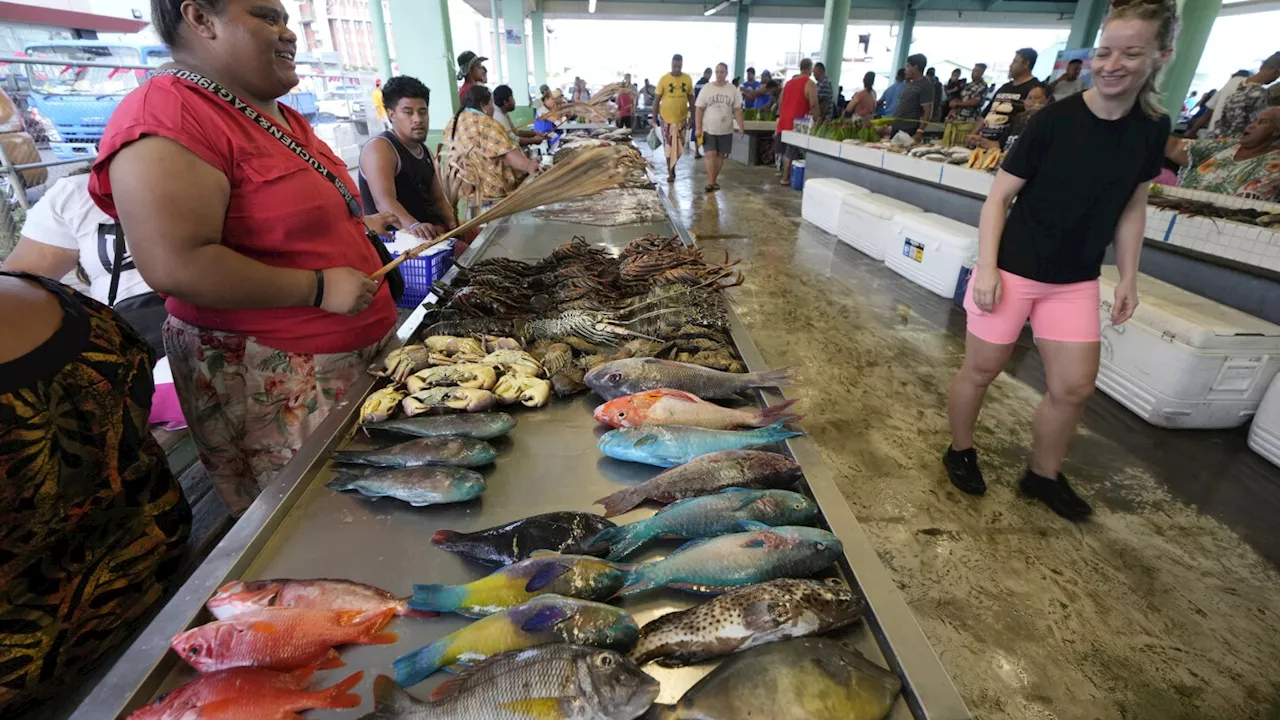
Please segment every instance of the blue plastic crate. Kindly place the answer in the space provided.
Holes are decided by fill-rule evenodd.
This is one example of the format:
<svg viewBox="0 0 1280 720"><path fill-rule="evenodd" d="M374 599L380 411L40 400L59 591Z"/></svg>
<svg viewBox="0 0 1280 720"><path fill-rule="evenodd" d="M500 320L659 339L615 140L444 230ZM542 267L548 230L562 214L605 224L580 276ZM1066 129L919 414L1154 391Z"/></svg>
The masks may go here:
<svg viewBox="0 0 1280 720"><path fill-rule="evenodd" d="M430 293L432 284L441 279L453 264L453 240L429 250L423 255L405 260L399 267L405 280L405 291L402 297L397 303L398 307L409 309L417 308Z"/></svg>

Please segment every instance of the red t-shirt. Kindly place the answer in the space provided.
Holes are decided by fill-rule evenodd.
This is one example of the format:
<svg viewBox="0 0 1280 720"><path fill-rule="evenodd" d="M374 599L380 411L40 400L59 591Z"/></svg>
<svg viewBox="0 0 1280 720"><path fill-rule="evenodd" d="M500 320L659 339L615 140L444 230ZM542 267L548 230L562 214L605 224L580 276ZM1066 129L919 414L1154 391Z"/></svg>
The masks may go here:
<svg viewBox="0 0 1280 720"><path fill-rule="evenodd" d="M108 172L112 157L124 146L146 135L162 136L178 142L229 178L231 192L222 233L222 244L243 255L273 266L313 270L348 266L370 274L381 266L377 253L366 238L362 220L352 216L339 192L307 163L248 118L205 89L173 76L155 77L125 97L108 122L88 187L98 207L117 218ZM368 309L352 317L307 307L235 310L200 307L169 296L165 307L172 316L195 326L251 336L264 345L293 353L330 353L355 351L376 343L394 327L397 316L394 302L384 282ZM318 138L303 117L284 104L279 105L294 131L290 136L340 178L354 194L356 186L341 160Z"/></svg>
<svg viewBox="0 0 1280 720"><path fill-rule="evenodd" d="M633 90L627 89L619 93L616 98L617 112L619 117L627 117L633 115L634 99Z"/></svg>
<svg viewBox="0 0 1280 720"><path fill-rule="evenodd" d="M782 105L779 109L777 128L779 132L793 129L795 120L810 113L809 101L805 94L806 86L810 81L809 77L802 75L798 75L787 81L783 89Z"/></svg>
<svg viewBox="0 0 1280 720"><path fill-rule="evenodd" d="M466 80L459 89L459 98L461 101L464 97L466 92L474 83L470 80Z"/></svg>

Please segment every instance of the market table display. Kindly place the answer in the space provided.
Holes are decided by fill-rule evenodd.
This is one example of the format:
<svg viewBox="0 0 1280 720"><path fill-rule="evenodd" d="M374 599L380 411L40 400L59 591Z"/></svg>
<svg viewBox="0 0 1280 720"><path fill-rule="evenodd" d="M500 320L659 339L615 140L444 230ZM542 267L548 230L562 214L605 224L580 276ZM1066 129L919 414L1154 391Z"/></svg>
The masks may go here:
<svg viewBox="0 0 1280 720"><path fill-rule="evenodd" d="M744 125L744 133L740 138L736 132L732 136L732 145L729 158L745 165L752 166L769 163L762 158L762 143L772 144L777 124L777 120L745 120Z"/></svg>

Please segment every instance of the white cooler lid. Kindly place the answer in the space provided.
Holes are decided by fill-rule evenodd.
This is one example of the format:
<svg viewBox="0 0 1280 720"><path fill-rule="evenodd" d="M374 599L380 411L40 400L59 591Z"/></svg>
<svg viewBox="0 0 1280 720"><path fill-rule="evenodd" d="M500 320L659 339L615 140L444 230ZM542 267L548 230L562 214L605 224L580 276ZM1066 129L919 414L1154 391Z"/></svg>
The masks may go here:
<svg viewBox="0 0 1280 720"><path fill-rule="evenodd" d="M947 237L969 244L978 242L978 228L937 214L925 213L899 217L898 221L906 229L924 233L930 233Z"/></svg>
<svg viewBox="0 0 1280 720"><path fill-rule="evenodd" d="M890 219L896 215L909 214L919 214L923 213L921 208L885 195L867 192L866 193L845 195L842 201L842 205L852 205L864 212L885 219Z"/></svg>
<svg viewBox="0 0 1280 720"><path fill-rule="evenodd" d="M1280 348L1280 326L1195 294L1158 279L1139 273L1138 279L1139 305L1131 322L1136 322L1156 333L1192 347L1210 349ZM1103 266L1100 278L1101 300L1108 305L1112 304L1114 289L1119 279L1117 266Z"/></svg>
<svg viewBox="0 0 1280 720"><path fill-rule="evenodd" d="M842 180L831 178L819 178L806 181L804 189L805 194L811 192L840 196L851 194L867 194L871 191L864 188Z"/></svg>

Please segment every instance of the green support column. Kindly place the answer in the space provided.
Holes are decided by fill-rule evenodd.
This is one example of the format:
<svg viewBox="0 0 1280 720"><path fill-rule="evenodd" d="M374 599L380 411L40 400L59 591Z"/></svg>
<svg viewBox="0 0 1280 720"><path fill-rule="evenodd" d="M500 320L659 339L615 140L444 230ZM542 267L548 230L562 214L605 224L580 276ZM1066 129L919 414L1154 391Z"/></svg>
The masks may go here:
<svg viewBox="0 0 1280 720"><path fill-rule="evenodd" d="M1161 90L1167 111L1171 118L1177 118L1192 82L1209 36L1222 5L1222 0L1179 0L1180 24L1173 57L1164 72Z"/></svg>
<svg viewBox="0 0 1280 720"><path fill-rule="evenodd" d="M745 79L749 17L750 13L750 5L746 1L738 3L735 25L735 46L734 61L731 78L738 77Z"/></svg>
<svg viewBox="0 0 1280 720"><path fill-rule="evenodd" d="M826 0L824 12L824 27L821 54L834 95L838 95L845 42L850 12L850 0Z"/></svg>
<svg viewBox="0 0 1280 720"><path fill-rule="evenodd" d="M490 88L504 83L503 66L503 53L504 41L500 24L500 0L491 0L491 7L493 42L493 51L494 57L490 59L492 63L489 68L493 74L487 84Z"/></svg>
<svg viewBox="0 0 1280 720"><path fill-rule="evenodd" d="M894 65L893 72L905 67L907 59L911 53L910 48L917 12L913 3L908 0L904 4L898 39L894 55Z"/></svg>
<svg viewBox="0 0 1280 720"><path fill-rule="evenodd" d="M525 29L524 0L502 0L503 19L505 30L504 42L506 50L506 84L510 86L518 108L528 109L530 102L527 53L529 39L526 34ZM518 124L528 117L517 119L518 115L511 119Z"/></svg>
<svg viewBox="0 0 1280 720"><path fill-rule="evenodd" d="M1107 10L1108 2L1104 0L1078 0L1077 6L1072 21L1071 29L1065 49L1093 48L1102 22Z"/></svg>
<svg viewBox="0 0 1280 720"><path fill-rule="evenodd" d="M386 33L386 24L384 15L383 0L369 0L370 18L375 51L377 58L379 70L379 75L384 82L392 76L392 69Z"/></svg>
<svg viewBox="0 0 1280 720"><path fill-rule="evenodd" d="M543 15L543 11L537 10L530 13L531 27L531 39L533 56L534 72L534 84L539 87L547 82L546 57L546 41Z"/></svg>
<svg viewBox="0 0 1280 720"><path fill-rule="evenodd" d="M428 146L433 148L439 142L444 125L451 119L458 106L458 85L455 77L456 59L451 40L448 0L389 0L391 14L395 19L392 28L397 48L397 61L403 74L416 77L432 90L429 109L431 121Z"/></svg>

